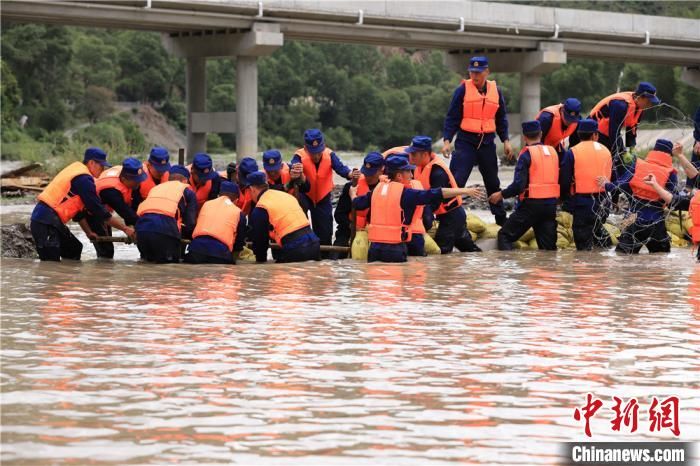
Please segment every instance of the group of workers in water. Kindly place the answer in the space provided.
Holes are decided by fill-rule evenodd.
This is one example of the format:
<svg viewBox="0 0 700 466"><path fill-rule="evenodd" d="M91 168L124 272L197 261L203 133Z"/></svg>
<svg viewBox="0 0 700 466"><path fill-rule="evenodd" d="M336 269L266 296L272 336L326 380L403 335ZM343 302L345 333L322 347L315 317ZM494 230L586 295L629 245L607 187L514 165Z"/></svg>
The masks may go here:
<svg viewBox="0 0 700 466"><path fill-rule="evenodd" d="M666 208L689 210L692 221L692 241L700 243L700 141L700 109L696 114L694 156L689 162L680 144L660 138L645 158L637 158L628 151L635 146L636 129L644 110L660 103L653 85L642 81L634 91L615 93L601 100L584 119L581 115L581 104L575 97L542 109L534 120L522 122L523 147L518 157L512 184L501 190L495 136L502 140L506 157L513 158L504 98L495 81L490 80L487 57L473 57L469 63L469 75L455 91L444 124L442 152L450 163L434 152L431 137L415 135L410 144L367 154L360 169L350 169L326 143L322 132L314 128L304 132L304 144L286 164L278 150L265 151L260 162L248 156L218 172L209 155L197 152L189 166L171 164L168 150L154 146L145 162L130 157L112 168L103 149L88 147L82 160L63 169L40 194L31 218L31 229L40 260L81 259L82 244L65 225L76 220L95 246L98 257L113 258L113 243L96 241L117 229L136 242L142 258L149 262L233 263L248 241L257 262L266 262L269 248L278 263L343 257L345 253L322 246L349 246L357 231L366 230L369 242L368 261L405 262L408 256L425 256L425 234L438 221L434 239L442 253L480 251L467 229L462 196L486 200L500 228L497 239L498 249L507 250L532 227L539 250L557 250L557 206L573 214L574 243L579 251L613 244L602 223L623 192L636 219L622 231L616 250L637 254L644 245L651 252L670 252L670 240L663 221ZM464 188L475 164L481 172L485 188ZM333 213L333 173L347 179ZM686 189L680 189L673 163L674 156L688 177ZM514 212L508 217L503 202L507 198L518 198ZM182 240L190 240L185 250ZM333 241L334 218L337 226Z"/></svg>

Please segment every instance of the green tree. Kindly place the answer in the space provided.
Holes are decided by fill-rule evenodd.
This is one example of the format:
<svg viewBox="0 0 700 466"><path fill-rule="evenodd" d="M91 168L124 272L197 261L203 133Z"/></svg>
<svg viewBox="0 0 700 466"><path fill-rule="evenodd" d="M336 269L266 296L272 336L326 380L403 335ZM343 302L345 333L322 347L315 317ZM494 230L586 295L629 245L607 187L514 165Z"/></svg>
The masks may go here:
<svg viewBox="0 0 700 466"><path fill-rule="evenodd" d="M22 95L16 79L10 68L4 60L0 60L1 68L0 84L1 90L2 124L5 129L9 126L15 126L19 117L16 112L17 107L21 104Z"/></svg>

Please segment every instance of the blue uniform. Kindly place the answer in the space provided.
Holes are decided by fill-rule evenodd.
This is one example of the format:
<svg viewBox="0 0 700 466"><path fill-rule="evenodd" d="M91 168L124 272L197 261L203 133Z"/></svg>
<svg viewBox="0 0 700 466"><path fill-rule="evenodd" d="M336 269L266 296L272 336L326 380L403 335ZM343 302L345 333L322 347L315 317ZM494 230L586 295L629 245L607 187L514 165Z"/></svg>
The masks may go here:
<svg viewBox="0 0 700 466"><path fill-rule="evenodd" d="M103 204L112 208L123 219L125 224L131 226L135 225L138 217L131 205L127 204L122 195L116 188L107 188L102 190L99 194L100 199ZM93 232L100 236L112 236L112 231L111 227L105 224L103 218L89 214L87 214L87 220ZM99 243L93 243L98 257L110 259L114 257L114 244L109 242Z"/></svg>
<svg viewBox="0 0 700 466"><path fill-rule="evenodd" d="M404 214L404 218L408 221L413 218L417 206L439 202L442 198L442 193L441 189L418 190L409 188L405 188L402 193L400 204ZM399 244L371 243L368 255L368 262L378 261L387 262L403 262L407 261L408 250L407 243L403 242ZM370 209L371 205L371 198L373 191L371 191L365 195L356 197L353 201L353 207L358 210ZM368 222L371 223L371 209L368 215Z"/></svg>
<svg viewBox="0 0 700 466"><path fill-rule="evenodd" d="M277 262L295 262L320 259L320 242L318 236L307 226L291 233L285 236L281 239L282 246L279 251L273 251L273 256ZM272 226L269 221L268 211L262 208L254 207L251 212L249 221L250 231L250 238L252 242L252 248L256 258L256 262L262 263L267 261L267 254L269 246L270 234L272 230Z"/></svg>
<svg viewBox="0 0 700 466"><path fill-rule="evenodd" d="M495 114L496 133L485 133L481 134L468 132L461 130L460 126L463 116L463 102L465 94L465 86L461 83L454 92L444 123L443 134L443 139L451 141L456 133L455 149L452 155L449 167L459 187L463 187L466 183L474 166L478 165L479 170L482 175L487 193L487 195L500 190L500 181L498 177L498 161L496 153L495 137L497 133L501 141L508 140L508 130L507 111L504 96L499 88L499 108ZM490 204L491 212L496 216L497 222L502 222L506 215L502 202L495 205Z"/></svg>
<svg viewBox="0 0 700 466"><path fill-rule="evenodd" d="M307 179L307 187L302 186L301 193L298 198L302 209L306 212L310 212L311 222L313 228L313 232L317 235L322 245L329 245L332 243L333 231L333 223L332 192L318 202L315 206L306 193L309 189ZM351 171L338 157L335 152L331 152L331 166L333 171L342 177L347 178ZM291 159L290 166L301 162L300 156L296 154Z"/></svg>
<svg viewBox="0 0 700 466"><path fill-rule="evenodd" d="M193 239L188 248L185 257L185 262L198 263L219 263L226 264L235 263L232 253L224 243L214 237L206 235L202 235ZM233 252L238 252L242 251L245 245L246 227L246 216L241 212L236 231L236 238L233 247Z"/></svg>
<svg viewBox="0 0 700 466"><path fill-rule="evenodd" d="M82 243L73 235L65 224L60 219L55 211L41 200L35 207L31 216L30 227L37 251L41 260L58 261L62 258L79 260L82 252ZM96 218L103 222L108 220L112 216L102 203L96 192L95 181L91 175L84 174L74 177L71 181L70 192L80 197L87 211ZM74 219L78 220L83 219L85 214L81 212Z"/></svg>
<svg viewBox="0 0 700 466"><path fill-rule="evenodd" d="M531 199L526 197L518 203L516 209L498 232L498 250L509 250L513 248L512 243L516 241L531 227L533 228L539 249L546 250L556 250L557 235L556 208L558 198ZM519 156L515 169L513 182L506 188L502 190L503 197L508 198L518 196L526 191L529 185L529 172L532 161L529 150L525 149Z"/></svg>

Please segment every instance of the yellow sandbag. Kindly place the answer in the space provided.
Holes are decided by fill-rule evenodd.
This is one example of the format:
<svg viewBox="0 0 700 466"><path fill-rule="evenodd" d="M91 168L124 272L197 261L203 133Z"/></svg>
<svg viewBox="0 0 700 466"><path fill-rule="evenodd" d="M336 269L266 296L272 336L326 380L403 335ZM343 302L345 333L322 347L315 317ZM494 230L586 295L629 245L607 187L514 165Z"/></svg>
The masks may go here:
<svg viewBox="0 0 700 466"><path fill-rule="evenodd" d="M689 243L684 239L674 234L669 232L669 235L671 239L671 243L672 247L678 247L682 248L687 247Z"/></svg>
<svg viewBox="0 0 700 466"><path fill-rule="evenodd" d="M529 249L529 243L522 241L519 240L513 243L515 249L525 249L523 250Z"/></svg>
<svg viewBox="0 0 700 466"><path fill-rule="evenodd" d="M608 233L611 239L613 247L617 245L619 241L618 239L621 233L619 229L615 226L611 224L607 223L603 225L603 226Z"/></svg>
<svg viewBox="0 0 700 466"><path fill-rule="evenodd" d="M538 246L536 238L533 237L529 242L529 249L534 250L538 250Z"/></svg>
<svg viewBox="0 0 700 466"><path fill-rule="evenodd" d="M431 237L427 233L424 234L425 250L426 254L431 255L440 255L441 253L440 247L437 244L432 237Z"/></svg>
<svg viewBox="0 0 700 466"><path fill-rule="evenodd" d="M471 231L468 230L469 233L472 239L472 241L476 241L478 239L478 235L475 232Z"/></svg>
<svg viewBox="0 0 700 466"><path fill-rule="evenodd" d="M502 228L498 225L494 223L495 224L487 224L485 230L477 236L481 239L493 239L497 238L498 231Z"/></svg>
<svg viewBox="0 0 700 466"><path fill-rule="evenodd" d="M570 242L566 237L560 234L557 235L557 240L556 244L558 249L565 249L569 246Z"/></svg>
<svg viewBox="0 0 700 466"><path fill-rule="evenodd" d="M237 262L254 262L257 260L256 259L255 255L251 249L246 246L244 246L237 259Z"/></svg>
<svg viewBox="0 0 700 466"><path fill-rule="evenodd" d="M565 238L568 242L572 242L573 240L573 232L570 228L566 228L562 225L558 225L557 230L558 235L559 235Z"/></svg>
<svg viewBox="0 0 700 466"><path fill-rule="evenodd" d="M439 225L439 222L435 220L436 221L433 221L431 228L427 231L427 235L434 239L437 229Z"/></svg>
<svg viewBox="0 0 700 466"><path fill-rule="evenodd" d="M693 223L692 219L687 217L683 224L683 228L686 235L692 236L691 232L693 227Z"/></svg>
<svg viewBox="0 0 700 466"><path fill-rule="evenodd" d="M564 211L561 211L557 214L556 219L558 225L562 226L567 229L571 229L573 224L573 218L572 214L569 213Z"/></svg>
<svg viewBox="0 0 700 466"><path fill-rule="evenodd" d="M666 217L665 222L666 229L669 233L674 235L677 237L682 238L684 234L684 230L682 225L679 221L678 212L673 212L668 216Z"/></svg>
<svg viewBox="0 0 700 466"><path fill-rule="evenodd" d="M473 214L467 213L467 229L475 233L480 234L486 230L487 225L482 219L477 216Z"/></svg>
<svg viewBox="0 0 700 466"><path fill-rule="evenodd" d="M535 238L535 236L533 228L529 228L519 239L519 241L522 241L528 243L533 239Z"/></svg>
<svg viewBox="0 0 700 466"><path fill-rule="evenodd" d="M356 232L353 242L351 246L351 258L357 260L366 261L368 257L369 242L367 232L366 230L360 230Z"/></svg>

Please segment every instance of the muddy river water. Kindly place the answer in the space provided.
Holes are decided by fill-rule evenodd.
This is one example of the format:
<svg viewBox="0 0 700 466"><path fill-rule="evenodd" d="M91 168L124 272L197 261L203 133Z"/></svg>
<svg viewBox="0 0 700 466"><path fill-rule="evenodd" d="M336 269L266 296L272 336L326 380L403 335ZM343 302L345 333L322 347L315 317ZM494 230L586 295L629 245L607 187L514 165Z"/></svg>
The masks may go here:
<svg viewBox="0 0 700 466"><path fill-rule="evenodd" d="M592 440L669 440L700 441L700 270L687 249L674 249L670 255L622 257L610 252L489 252L417 259L402 265L378 265L347 261L276 265L202 266L172 265L156 266L140 263L134 246L117 245L117 261L97 261L87 244L83 261L52 264L20 259L2 260L2 459L4 464L100 464L225 463L267 465L342 465L555 464L560 460L560 442L586 439L582 422L574 419L574 409L585 404L588 391L606 404L591 421ZM672 395L680 399L680 437L667 431L650 432L647 412L653 396L662 399ZM633 434L611 430L613 396L639 399L639 429ZM4 209L3 222L28 213L26 208Z"/></svg>

